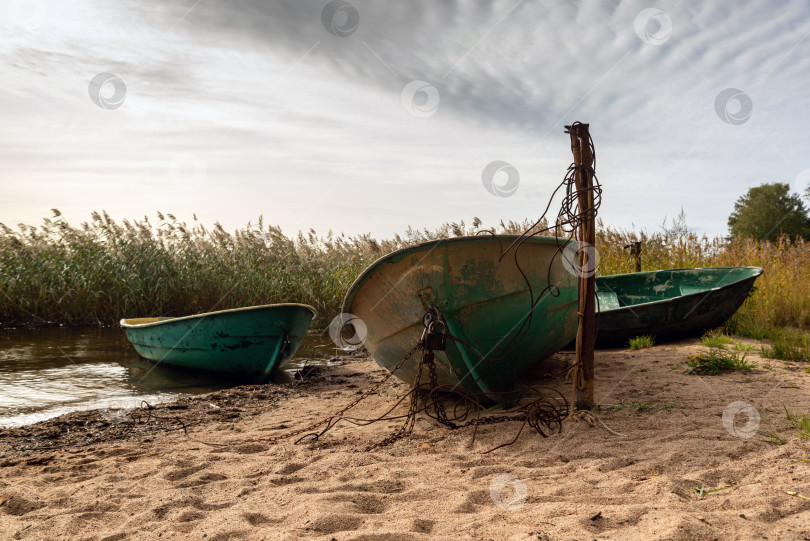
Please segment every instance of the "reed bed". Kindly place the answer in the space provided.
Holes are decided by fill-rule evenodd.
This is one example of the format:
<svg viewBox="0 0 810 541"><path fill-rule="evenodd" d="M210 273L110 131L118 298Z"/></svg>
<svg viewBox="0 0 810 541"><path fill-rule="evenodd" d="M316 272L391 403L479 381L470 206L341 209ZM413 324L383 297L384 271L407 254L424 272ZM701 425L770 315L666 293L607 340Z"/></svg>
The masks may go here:
<svg viewBox="0 0 810 541"><path fill-rule="evenodd" d="M156 222L149 219L115 221L105 212L92 214L90 221L73 227L56 211L39 226L20 225L14 230L0 223L0 322L3 326L49 324L80 325L111 325L123 317L154 315L171 316L259 304L299 302L313 305L320 314L316 325L323 327L338 313L347 288L365 267L387 252L428 240L480 233L484 228L481 221L448 223L434 230L409 228L403 235L380 241L368 235L348 236L329 233L324 237L311 230L289 238L278 227L265 225L261 219L231 233L218 224L209 229L195 219L191 225L178 221L173 215L158 213ZM733 331L749 334L775 327L810 328L810 242L785 238L773 243L699 236L688 229L682 216L652 232L626 231L600 225L596 241L600 256L599 273L610 274L634 271L634 260L623 247L633 241L643 241L642 270L682 267L755 265L765 267L765 274L758 280L756 293L748 299L735 318ZM499 233L519 233L532 224L528 222L501 222L492 231Z"/></svg>
<svg viewBox="0 0 810 541"><path fill-rule="evenodd" d="M784 236L773 242L761 242L748 238L729 239L695 234L687 228L682 215L669 225L663 224L658 231L636 233L601 226L597 234L597 248L600 255L599 272L605 274L633 272L635 268L634 259L624 247L635 241L642 241L642 270L723 266L758 266L764 268L764 274L757 280L754 291L727 326L726 331L766 339L770 329L785 327L810 330L810 243L800 238L794 239Z"/></svg>

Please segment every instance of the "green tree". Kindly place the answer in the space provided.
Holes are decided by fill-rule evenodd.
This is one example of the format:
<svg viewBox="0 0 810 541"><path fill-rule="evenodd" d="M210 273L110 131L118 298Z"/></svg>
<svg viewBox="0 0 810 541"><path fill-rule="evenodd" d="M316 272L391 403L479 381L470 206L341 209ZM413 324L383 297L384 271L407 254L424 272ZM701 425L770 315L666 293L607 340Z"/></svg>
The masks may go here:
<svg viewBox="0 0 810 541"><path fill-rule="evenodd" d="M789 193L790 188L788 183L768 183L752 188L735 202L734 209L728 220L729 231L732 237L743 236L761 240L775 241L782 233L794 237L799 236L810 240L810 217L799 195Z"/></svg>

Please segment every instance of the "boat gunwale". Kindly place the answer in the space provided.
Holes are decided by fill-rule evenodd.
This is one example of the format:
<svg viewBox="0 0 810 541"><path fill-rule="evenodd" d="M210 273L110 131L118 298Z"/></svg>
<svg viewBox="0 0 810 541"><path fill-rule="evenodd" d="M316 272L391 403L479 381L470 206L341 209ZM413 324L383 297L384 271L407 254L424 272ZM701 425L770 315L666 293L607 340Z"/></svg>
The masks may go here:
<svg viewBox="0 0 810 541"><path fill-rule="evenodd" d="M520 239L523 235L509 234L498 234L494 235L469 235L428 241L399 249L379 257L360 274L348 288L341 309L344 313L350 310L350 306L354 304L355 297L361 286L380 268L387 264L389 259L399 255L406 256L408 252L415 252L427 247L463 242L481 241L485 239L507 241L514 241ZM555 244L560 249L572 242L577 242L574 239L533 235L525 237L527 242L535 242L541 244Z"/></svg>
<svg viewBox="0 0 810 541"><path fill-rule="evenodd" d="M149 317L139 318L123 318L119 321L119 325L126 329L139 329L153 327L174 323L180 321L186 321L196 319L202 319L241 312L246 312L271 308L290 307L298 307L308 309L312 314L312 319L316 318L318 314L317 310L310 305L299 303L280 303L274 304L260 305L228 309L185 316L173 317L158 321L139 324L131 324L126 321L138 319L146 319Z"/></svg>
<svg viewBox="0 0 810 541"><path fill-rule="evenodd" d="M733 266L729 267L704 267L690 268L662 269L654 271L646 271L634 273L628 273L608 275L602 277L634 276L645 274L654 274L662 272L680 271L709 270L742 269L758 269L758 272L724 285L706 289L702 291L675 296L670 298L623 306L616 308L605 310L597 310L596 315L608 313L615 313L623 311L631 311L636 308L657 305L661 305L684 299L688 299L693 296L702 295L734 286L746 280L752 279L756 279L764 273L764 268L755 266Z"/></svg>

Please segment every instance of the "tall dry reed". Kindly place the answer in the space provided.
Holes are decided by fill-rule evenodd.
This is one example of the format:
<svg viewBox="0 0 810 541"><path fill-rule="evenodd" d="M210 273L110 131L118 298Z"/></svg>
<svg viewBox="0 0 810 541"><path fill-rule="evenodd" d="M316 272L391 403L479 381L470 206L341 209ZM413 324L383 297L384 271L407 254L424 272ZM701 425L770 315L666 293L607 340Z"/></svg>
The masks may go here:
<svg viewBox="0 0 810 541"><path fill-rule="evenodd" d="M323 326L339 311L345 292L361 271L379 257L394 250L428 240L480 233L481 221L447 223L434 230L409 228L404 235L380 241L368 236L318 235L312 230L290 239L278 227L265 225L261 219L231 234L218 224L210 230L195 220L191 226L159 212L154 223L149 219L116 222L105 213L93 213L91 220L77 227L68 224L57 211L39 227L21 225L15 230L0 224L0 321L3 325L60 323L68 325L114 324L119 318L150 315L181 315L242 306L286 302L300 302L313 305L321 314L316 324ZM765 274L757 282L757 291L740 310L738 320L750 326L791 326L810 329L810 244L783 238L776 244L708 238L689 231L682 217L654 232L631 232L600 226L597 238L601 275L633 271L634 261L623 247L633 241L643 241L643 270L683 267L754 265L765 267ZM512 221L493 228L499 233L519 233L532 224Z"/></svg>
<svg viewBox="0 0 810 541"><path fill-rule="evenodd" d="M783 326L810 329L810 242L782 237L776 242L760 242L747 238L729 239L695 234L686 227L683 216L679 216L668 225L664 224L658 231L637 233L602 227L597 234L597 248L600 255L599 273L604 274L626 273L635 271L635 260L624 247L634 241L642 241L642 270L656 270L670 268L689 268L719 266L758 266L764 268L764 274L757 280L754 292L734 317L738 332L755 333L757 329L766 329Z"/></svg>

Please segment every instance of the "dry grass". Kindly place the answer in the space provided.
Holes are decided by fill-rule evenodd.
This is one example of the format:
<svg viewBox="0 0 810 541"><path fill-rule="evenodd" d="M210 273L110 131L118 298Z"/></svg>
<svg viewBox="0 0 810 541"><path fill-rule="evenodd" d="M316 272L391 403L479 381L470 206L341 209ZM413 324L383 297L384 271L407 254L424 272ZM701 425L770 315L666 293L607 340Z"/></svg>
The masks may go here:
<svg viewBox="0 0 810 541"><path fill-rule="evenodd" d="M156 224L148 220L114 222L106 213L93 213L91 221L75 228L56 212L39 227L20 225L15 231L0 223L0 321L3 325L57 323L72 325L116 323L121 317L188 314L233 307L280 302L302 302L315 306L321 315L318 324L324 325L338 312L346 290L359 273L375 259L394 250L428 240L476 233L481 230L481 221L449 223L433 231L409 229L404 235L381 241L368 236L318 235L313 231L287 238L278 227L265 226L261 219L231 234L218 225L209 230L196 221L190 225L178 221L170 214L158 214ZM643 241L642 270L688 267L754 265L765 267L765 274L758 280L756 293L747 300L731 324L729 331L763 337L774 327L810 329L810 243L783 238L776 243L710 238L691 233L681 217L653 232L629 232L601 226L596 241L600 256L600 274L633 272L634 260L623 247L633 241ZM494 229L499 233L519 233L527 227L529 222L502 222Z"/></svg>
<svg viewBox="0 0 810 541"><path fill-rule="evenodd" d="M700 236L688 230L681 215L669 226L661 226L660 231L636 233L601 227L597 239L597 248L600 254L600 274L609 274L634 272L634 260L623 247L632 241L643 241L642 270L722 266L759 266L765 269L764 274L757 280L754 293L740 309L727 330L733 333L752 335L757 338L766 338L766 330L777 327L810 328L810 243L801 239L793 240L783 236L775 243L757 241L750 239L736 239L729 241L721 237Z"/></svg>
<svg viewBox="0 0 810 541"><path fill-rule="evenodd" d="M21 224L16 231L0 223L0 325L28 324L105 325L117 323L120 318L153 315L168 316L189 314L243 306L297 301L315 306L319 313L318 325L324 326L338 313L348 287L365 267L386 253L427 240L475 233L477 225L449 223L433 231L408 229L405 235L382 241L363 235L348 237L330 233L323 238L311 230L289 239L278 227L264 225L262 219L230 234L218 224L211 230L196 221L190 225L178 221L173 215L157 213L157 221L143 220L115 222L106 212L92 214L91 220L78 227L68 224L58 210L39 227ZM499 229L519 229L527 224L509 223Z"/></svg>

